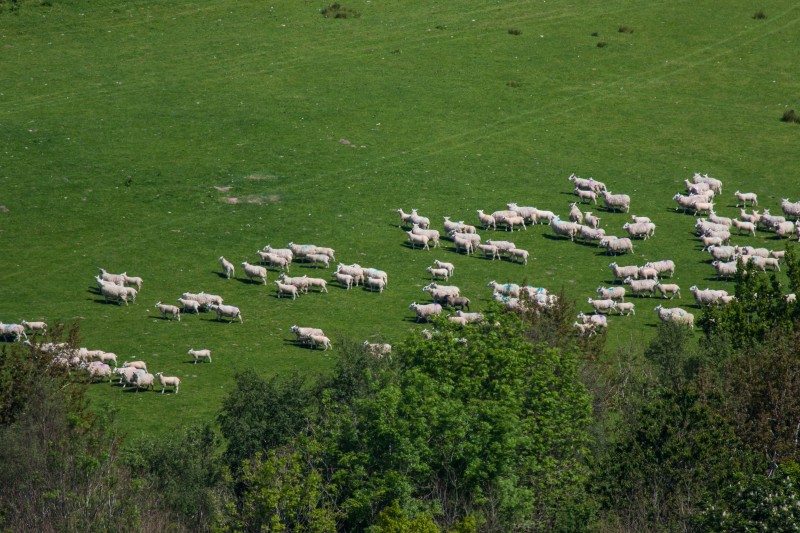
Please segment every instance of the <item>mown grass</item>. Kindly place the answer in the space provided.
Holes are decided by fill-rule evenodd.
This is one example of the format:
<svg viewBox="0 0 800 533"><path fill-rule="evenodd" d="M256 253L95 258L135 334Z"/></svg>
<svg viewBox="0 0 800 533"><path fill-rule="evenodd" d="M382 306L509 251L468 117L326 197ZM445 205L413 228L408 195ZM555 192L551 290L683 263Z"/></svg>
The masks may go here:
<svg viewBox="0 0 800 533"><path fill-rule="evenodd" d="M597 249L552 238L546 226L503 236L532 252L527 267L455 255L447 242L439 252L408 250L394 210L417 208L440 228L443 215L476 224L476 209L495 210L512 201L566 214L573 197L567 177L571 172L604 180L613 191L632 195L632 213L651 216L658 225L655 239L637 245L636 255L616 260L621 264L671 258L679 265L676 280L685 291L680 305L692 309L689 285L722 287L690 234L695 218L674 211L671 197L696 170L723 179L726 193L717 203L720 215L735 216L733 190L755 190L763 206L779 212L780 197L800 198L793 170L797 165L797 129L776 119L799 94L793 68L800 8L787 1L770 6L770 18L753 21L751 4L736 1L721 12L715 5L684 2L580 4L560 7L526 2L491 4L481 1L419 6L349 2L360 18L325 19L320 5L245 1L234 3L73 2L23 3L15 14L0 14L4 69L0 70L0 202L9 212L0 214L0 320L81 320L84 345L116 352L124 359L146 359L152 368L185 379L180 395L122 393L116 386L96 385L92 394L98 406L118 409L120 421L137 439L214 416L236 370L253 366L268 374L291 371L326 372L337 354L294 347L288 329L293 324L320 326L333 338L400 340L417 327L407 304L424 300L425 268L435 258L456 262L455 284L481 308L489 300L488 280L525 282L564 291L582 303L609 279L608 258ZM257 248L293 241L332 246L342 262L378 267L390 272L389 288L383 295L337 289L291 301L275 299L273 288L220 277L216 257L254 261ZM152 305L199 289L220 294L243 310L244 324L215 323L208 315L187 316L179 323L159 320ZM128 308L102 304L90 289L98 266L144 277L139 303ZM644 299L633 318L612 319L611 348L646 341L655 327L654 302ZM609 233L619 233L627 215L596 210ZM211 347L215 363L190 365L188 348ZM735 242L784 247L769 233ZM317 269L299 266L291 270L317 276ZM618 32L621 20L636 33ZM597 48L597 33L608 46Z"/></svg>

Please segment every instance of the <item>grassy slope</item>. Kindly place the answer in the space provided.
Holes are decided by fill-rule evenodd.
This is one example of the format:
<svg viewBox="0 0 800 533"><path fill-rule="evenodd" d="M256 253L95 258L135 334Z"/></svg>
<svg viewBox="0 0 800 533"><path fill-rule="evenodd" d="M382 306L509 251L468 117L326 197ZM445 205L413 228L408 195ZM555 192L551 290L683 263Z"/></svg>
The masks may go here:
<svg viewBox="0 0 800 533"><path fill-rule="evenodd" d="M651 216L659 227L655 239L637 245L637 254L621 263L675 258L680 286L722 286L689 235L694 218L673 212L670 198L693 171L708 172L726 182L718 212L733 217L733 190L752 190L777 213L781 195L798 200L796 127L777 121L786 106L797 106L798 83L793 74L800 10L793 2L773 2L766 20L753 20L749 2L731 2L721 11L714 2L494 3L475 0L458 4L349 2L361 19L324 20L315 2L119 3L56 2L49 8L26 2L18 15L0 14L3 67L0 71L0 201L10 212L0 216L0 320L82 320L85 345L148 361L151 368L182 376L185 391L176 396L122 394L116 387L95 386L97 404L117 406L134 435L143 436L214 415L234 370L254 366L269 374L291 370L326 371L333 356L292 347L287 329L293 324L322 326L331 337L399 339L414 326L407 303L423 299L424 269L436 257L457 263L456 284L475 301L488 299L487 280L522 281L564 290L582 301L607 279L610 259L593 248L552 239L541 225L512 237L536 258L526 267L457 256L448 249L429 253L406 249L394 209L417 207L439 227L443 215L475 223L475 209L495 210L512 201L564 213L572 200L567 175L593 176L632 196L634 212ZM291 302L276 299L270 289L218 277L216 259L221 253L238 264L268 242L280 247L291 240L335 247L340 260L383 268L390 273L390 288L382 295L337 290ZM243 309L244 325L217 324L206 315L174 323L160 321L151 306L158 300L172 301L184 290L216 292ZM98 266L145 277L140 303L126 308L101 304L88 289ZM649 302L641 302L637 318L613 320L613 344L646 338L655 320ZM187 348L210 347L216 354L213 365L187 366ZM602 214L604 228L619 235L625 214ZM766 234L736 242L784 246ZM225 196L256 199L262 204L225 204ZM622 23L634 29L632 34L616 32ZM686 289L681 306L693 305Z"/></svg>

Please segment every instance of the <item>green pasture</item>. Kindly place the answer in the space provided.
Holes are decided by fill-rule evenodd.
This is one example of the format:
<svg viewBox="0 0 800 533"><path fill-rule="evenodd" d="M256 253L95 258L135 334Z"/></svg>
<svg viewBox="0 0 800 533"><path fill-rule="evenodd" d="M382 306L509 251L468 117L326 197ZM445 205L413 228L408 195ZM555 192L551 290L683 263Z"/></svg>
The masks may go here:
<svg viewBox="0 0 800 533"><path fill-rule="evenodd" d="M254 366L265 374L327 371L337 354L294 346L289 326L321 326L336 345L343 339L397 342L417 328L409 303L429 301L420 289L429 281L425 268L437 258L457 264L453 281L479 310L491 299L487 281L526 283L563 291L588 313L587 298L610 279L609 263L642 264L649 260L674 259L684 298L671 303L696 311L688 286L723 287L691 233L695 217L676 212L671 197L696 170L724 180L724 195L716 201L718 214L736 217L734 190L758 192L760 205L780 214L780 197L800 200L798 125L779 121L785 109L800 106L796 61L800 42L800 3L776 0L759 7L744 1L535 1L385 2L354 0L343 4L361 14L358 18L332 19L321 16L324 1L22 1L18 11L0 3L0 199L0 320L80 321L83 346L116 352L121 360L145 359L151 370L182 377L179 395L123 392L120 387L96 384L91 393L99 409L117 408L121 425L136 439L214 417L236 371ZM532 253L528 266L457 255L446 240L439 251L410 250L395 210L416 208L440 230L443 215L477 225L476 209L494 211L513 201L566 215L574 196L567 177L572 173L605 181L612 192L632 196L632 213L650 216L658 226L654 239L636 243L636 255L613 259L596 248L559 239L544 225L512 234L481 231L482 238L509 239ZM217 259L221 254L236 264L256 260L255 251L267 244L282 248L290 241L335 247L338 260L387 270L390 284L383 295L329 285L329 294L310 294L295 301L275 298L273 270L267 287L221 277ZM185 316L180 323L161 320L153 306L159 300L172 304L183 291L217 293L242 309L244 324L217 322L208 314ZM138 302L128 307L106 304L92 290L98 267L145 278ZM611 319L611 348L645 342L656 326L655 301L637 299L637 316ZM592 206L608 233L620 235L629 215ZM786 245L768 232L733 241L779 249ZM214 363L193 365L186 352L190 348L211 348ZM290 274L329 277L331 271L295 264ZM767 18L752 18L760 7Z"/></svg>

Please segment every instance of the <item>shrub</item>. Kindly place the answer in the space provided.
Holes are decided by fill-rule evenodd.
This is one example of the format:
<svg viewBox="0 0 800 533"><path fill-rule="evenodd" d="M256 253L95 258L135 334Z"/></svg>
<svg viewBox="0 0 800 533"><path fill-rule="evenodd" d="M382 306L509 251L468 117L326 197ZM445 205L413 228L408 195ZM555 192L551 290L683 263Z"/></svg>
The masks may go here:
<svg viewBox="0 0 800 533"><path fill-rule="evenodd" d="M506 84L508 87L517 88L521 87L522 84L520 82L513 80L509 80L511 81L507 81Z"/></svg>
<svg viewBox="0 0 800 533"><path fill-rule="evenodd" d="M322 15L327 18L358 18L361 16L359 12L349 8L347 8L338 3L334 3L321 10Z"/></svg>
<svg viewBox="0 0 800 533"><path fill-rule="evenodd" d="M625 25L621 25L618 29L618 32L621 33L632 34L634 30L632 28Z"/></svg>
<svg viewBox="0 0 800 533"><path fill-rule="evenodd" d="M789 109L784 112L782 118L781 116L781 121L785 122L796 123L800 123L800 115L797 114L794 109Z"/></svg>
<svg viewBox="0 0 800 533"><path fill-rule="evenodd" d="M599 41L596 46L599 48L602 48L608 45L607 44L605 41Z"/></svg>
<svg viewBox="0 0 800 533"><path fill-rule="evenodd" d="M767 16L763 10L757 10L752 16L753 19L758 20L766 19L768 17Z"/></svg>
<svg viewBox="0 0 800 533"><path fill-rule="evenodd" d="M521 35L521 30L512 28L510 29L508 29L508 33L512 35Z"/></svg>

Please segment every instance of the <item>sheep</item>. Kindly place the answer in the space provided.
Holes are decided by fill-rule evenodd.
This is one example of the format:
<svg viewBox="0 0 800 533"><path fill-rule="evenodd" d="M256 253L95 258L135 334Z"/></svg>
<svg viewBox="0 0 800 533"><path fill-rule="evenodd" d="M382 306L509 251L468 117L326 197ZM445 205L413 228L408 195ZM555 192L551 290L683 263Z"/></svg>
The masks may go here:
<svg viewBox="0 0 800 533"><path fill-rule="evenodd" d="M329 268L330 264L330 256L326 254L314 253L305 256L306 259L316 266L319 264L324 264L325 268Z"/></svg>
<svg viewBox="0 0 800 533"><path fill-rule="evenodd" d="M727 291L721 290L713 290L709 289L701 290L694 285L688 289L692 292L696 302L699 307L718 303L722 297L728 295Z"/></svg>
<svg viewBox="0 0 800 533"><path fill-rule="evenodd" d="M429 240L433 245L434 248L439 247L439 243L440 235L439 231L434 229L423 229L417 224L413 224L411 232L417 235L423 235L427 236Z"/></svg>
<svg viewBox="0 0 800 533"><path fill-rule="evenodd" d="M476 247L482 252L484 258L490 255L492 260L496 259L496 258L500 259L500 251L498 247L490 244L480 244Z"/></svg>
<svg viewBox="0 0 800 533"><path fill-rule="evenodd" d="M712 237L704 235L700 237L701 242L703 245L702 251L706 251L712 246L723 245L723 239L719 237Z"/></svg>
<svg viewBox="0 0 800 533"><path fill-rule="evenodd" d="M728 217L722 217L717 215L713 209L709 213L708 219L710 222L727 226L729 229L732 224L733 220Z"/></svg>
<svg viewBox="0 0 800 533"><path fill-rule="evenodd" d="M385 286L388 286L388 275L385 271L374 268L363 268L362 271L367 278L379 278L383 280Z"/></svg>
<svg viewBox="0 0 800 533"><path fill-rule="evenodd" d="M658 261L650 262L645 263L644 267L653 268L659 273L659 275L664 273L669 272L671 279L673 277L675 270L675 263L671 260L662 260Z"/></svg>
<svg viewBox="0 0 800 533"><path fill-rule="evenodd" d="M346 287L346 290L350 290L353 285L354 277L349 274L345 274L337 271L332 274L333 277L335 277L342 287Z"/></svg>
<svg viewBox="0 0 800 533"><path fill-rule="evenodd" d="M604 229L600 228L593 228L585 225L581 225L577 234L576 237L585 241L597 241L599 246L599 241L606 237L606 233Z"/></svg>
<svg viewBox="0 0 800 533"><path fill-rule="evenodd" d="M460 310L466 309L468 312L470 309L470 302L469 298L462 296L458 296L451 294L447 294L443 301L444 304L452 308L456 308L456 306Z"/></svg>
<svg viewBox="0 0 800 533"><path fill-rule="evenodd" d="M639 279L649 279L658 280L658 271L652 267L643 266L639 268Z"/></svg>
<svg viewBox="0 0 800 533"><path fill-rule="evenodd" d="M694 203L693 208L696 215L702 212L709 213L713 211L714 207L714 203L712 202L699 201Z"/></svg>
<svg viewBox="0 0 800 533"><path fill-rule="evenodd" d="M178 298L177 301L181 304L183 312L189 312L199 313L201 304L195 300L186 299L182 298Z"/></svg>
<svg viewBox="0 0 800 533"><path fill-rule="evenodd" d="M509 216L517 216L517 214L514 210L508 209L503 210L498 210L491 213L491 216L494 217L497 223L501 223L502 219Z"/></svg>
<svg viewBox="0 0 800 533"><path fill-rule="evenodd" d="M166 304L162 304L160 300L153 306L161 311L162 319L166 319L168 313L170 316L170 320L176 317L178 321L181 321L181 314L180 310L177 306Z"/></svg>
<svg viewBox="0 0 800 533"><path fill-rule="evenodd" d="M364 283L364 288L374 292L376 290L380 293L382 293L386 286L386 281L384 278L372 277L367 277Z"/></svg>
<svg viewBox="0 0 800 533"><path fill-rule="evenodd" d="M465 318L456 316L448 316L447 319L449 322L457 324L461 326L465 326L467 324L467 320Z"/></svg>
<svg viewBox="0 0 800 533"><path fill-rule="evenodd" d="M124 285L135 285L137 290L141 290L141 287L143 283L143 278L136 276L129 276L126 274L124 274Z"/></svg>
<svg viewBox="0 0 800 533"><path fill-rule="evenodd" d="M174 392L176 395L179 391L180 381L181 381L178 377L168 376L164 376L162 372L157 372L156 376L162 386L162 390L161 393L164 394L167 386L173 387Z"/></svg>
<svg viewBox="0 0 800 533"><path fill-rule="evenodd" d="M461 222L457 222L451 221L449 216L445 216L444 219L443 226L446 233L456 232L457 233L463 233L462 229L463 225Z"/></svg>
<svg viewBox="0 0 800 533"><path fill-rule="evenodd" d="M230 279L235 276L235 270L234 265L223 256L220 256L218 260L220 264L227 279Z"/></svg>
<svg viewBox="0 0 800 533"><path fill-rule="evenodd" d="M645 216L631 215L631 220L635 223L643 223L641 224L648 223L652 223L652 220L648 217Z"/></svg>
<svg viewBox="0 0 800 533"><path fill-rule="evenodd" d="M606 237L600 241L600 246L606 248L608 254L615 255L619 253L623 253L629 251L635 254L632 242L629 238L618 238Z"/></svg>
<svg viewBox="0 0 800 533"><path fill-rule="evenodd" d="M769 257L745 256L747 257L751 257L753 262L759 270L765 271L768 266L773 270L781 271L778 259L777 258Z"/></svg>
<svg viewBox="0 0 800 533"><path fill-rule="evenodd" d="M143 388L146 389L152 389L154 386L155 375L148 373L134 373L132 377L132 382L136 388L136 392Z"/></svg>
<svg viewBox="0 0 800 533"><path fill-rule="evenodd" d="M265 252L261 250L257 250L256 253L261 263L267 263L271 266L277 266L284 270L289 270L291 264L291 260L289 258L282 256L269 252Z"/></svg>
<svg viewBox="0 0 800 533"><path fill-rule="evenodd" d="M623 287L615 287L607 288L602 286L597 289L597 293L601 296L602 299L608 299L618 301L624 301L626 292L626 289Z"/></svg>
<svg viewBox="0 0 800 533"><path fill-rule="evenodd" d="M449 295L456 296L460 296L460 289L456 286L439 285L434 282L422 288L422 292L429 292L435 301L444 300Z"/></svg>
<svg viewBox="0 0 800 533"><path fill-rule="evenodd" d="M143 375L147 373L146 370L140 369L133 367L120 367L116 369L112 372L120 377L119 383L121 383L123 388L130 384L131 385L135 384L135 380L139 375Z"/></svg>
<svg viewBox="0 0 800 533"><path fill-rule="evenodd" d="M368 353L373 356L380 359L387 355L391 360L392 345L387 343L371 343L367 340L363 341L363 345Z"/></svg>
<svg viewBox="0 0 800 533"><path fill-rule="evenodd" d="M199 293L194 293L184 292L180 297L186 300L193 300L199 303L201 308L209 309L207 307L213 303L222 303L222 298L218 296L207 294L203 292Z"/></svg>
<svg viewBox="0 0 800 533"><path fill-rule="evenodd" d="M684 179L684 183L689 194L699 194L709 190L712 190L709 184L704 182L696 183L691 182L688 180Z"/></svg>
<svg viewBox="0 0 800 533"><path fill-rule="evenodd" d="M194 357L194 364L197 364L198 360L202 358L207 359L210 364L212 362L211 355L211 351L208 349L204 349L196 350L192 348L187 353Z"/></svg>
<svg viewBox="0 0 800 533"><path fill-rule="evenodd" d="M230 318L229 323L232 323L235 318L239 319L241 324L243 323L243 319L240 311L238 307L233 306L229 305L222 305L213 304L209 308L217 313L217 320L220 320L223 316Z"/></svg>
<svg viewBox="0 0 800 533"><path fill-rule="evenodd" d="M509 257L512 262L516 262L517 259L520 259L523 265L527 265L529 255L529 251L515 248L508 251Z"/></svg>
<svg viewBox="0 0 800 533"><path fill-rule="evenodd" d="M588 323L580 323L576 321L573 325L578 331L581 336L590 336L596 334L595 328L594 324L590 322Z"/></svg>
<svg viewBox="0 0 800 533"><path fill-rule="evenodd" d="M788 198L783 198L781 202L781 208L787 218L792 217L796 220L800 219L800 202L790 202Z"/></svg>
<svg viewBox="0 0 800 533"><path fill-rule="evenodd" d="M646 240L654 235L655 228L655 224L651 223L626 223L623 225L623 229L626 230L631 238L641 237Z"/></svg>
<svg viewBox="0 0 800 533"><path fill-rule="evenodd" d="M552 211L545 210L541 210L534 208L536 213L537 220L540 219L546 219L548 222L548 224L551 224L553 220L557 217Z"/></svg>
<svg viewBox="0 0 800 533"><path fill-rule="evenodd" d="M494 279L487 284L487 286L492 287L494 293L497 293L506 296L517 297L518 299L520 292L520 286L517 284L509 283L505 284L497 283Z"/></svg>
<svg viewBox="0 0 800 533"><path fill-rule="evenodd" d="M581 178L576 175L577 174L572 173L567 179L573 183L575 187L584 190L591 190L592 186L591 179Z"/></svg>
<svg viewBox="0 0 800 533"><path fill-rule="evenodd" d="M465 319L467 323L472 323L481 321L484 317L483 313L477 312L469 312L465 313L460 309L456 311L456 316L460 317Z"/></svg>
<svg viewBox="0 0 800 533"><path fill-rule="evenodd" d="M408 240L411 244L413 250L417 244L421 244L423 249L430 250L428 243L430 239L425 235L419 235L415 234L410 231L407 231L408 236Z"/></svg>
<svg viewBox="0 0 800 533"><path fill-rule="evenodd" d="M569 217L570 221L575 223L582 224L583 222L583 213L577 205L577 203L570 203L570 210Z"/></svg>
<svg viewBox="0 0 800 533"><path fill-rule="evenodd" d="M363 283L365 275L361 266L357 264L346 265L342 263L339 263L335 273L339 273L351 275L353 278L354 285L358 286L359 282Z"/></svg>
<svg viewBox="0 0 800 533"><path fill-rule="evenodd" d="M677 202L676 211L682 208L684 213L686 213L687 209L693 209L695 203L700 200L695 196L685 196L678 193L673 196L672 199Z"/></svg>
<svg viewBox="0 0 800 533"><path fill-rule="evenodd" d="M713 230L709 230L705 232L703 236L708 237L715 237L720 239L721 243L729 243L731 236L730 231L726 230L719 231Z"/></svg>
<svg viewBox="0 0 800 533"><path fill-rule="evenodd" d="M308 255L315 253L317 246L313 244L295 244L294 242L290 242L287 244L287 248L292 251L294 258L298 260L302 259L306 259Z"/></svg>
<svg viewBox="0 0 800 533"><path fill-rule="evenodd" d="M109 284L104 284L100 289L100 291L107 303L109 299L118 301L118 304L125 303L126 307L128 304L128 292L125 287L119 285Z"/></svg>
<svg viewBox="0 0 800 533"><path fill-rule="evenodd" d="M740 235L743 231L751 233L752 236L755 237L756 231L756 226L753 222L745 221L741 221L736 219L732 219L732 225L739 231Z"/></svg>
<svg viewBox="0 0 800 533"><path fill-rule="evenodd" d="M659 282L655 287L657 291L661 293L663 298L666 298L669 294L672 300L676 295L681 299L680 291L680 287L676 284L663 284Z"/></svg>
<svg viewBox="0 0 800 533"><path fill-rule="evenodd" d="M509 241L502 241L488 239L485 244L491 245L496 247L500 253L507 253L511 250L517 248L513 242Z"/></svg>
<svg viewBox="0 0 800 533"><path fill-rule="evenodd" d="M327 350L332 349L332 344L330 340L327 336L321 335L312 334L307 337L308 342L314 350L318 346L323 346L323 350Z"/></svg>
<svg viewBox="0 0 800 533"><path fill-rule="evenodd" d="M707 251L711 254L714 260L721 261L727 261L732 260L735 256L737 251L736 247L732 246L709 246Z"/></svg>
<svg viewBox="0 0 800 533"><path fill-rule="evenodd" d="M647 279L649 280L639 280L628 277L624 281L625 284L629 284L631 288L631 292L638 295L646 292L649 297L654 293L656 285L658 284L657 280Z"/></svg>
<svg viewBox="0 0 800 533"><path fill-rule="evenodd" d="M722 194L722 183L719 179L709 177L707 174L701 175L699 173L695 173L692 180L696 183L707 183L713 191L717 194Z"/></svg>
<svg viewBox="0 0 800 533"><path fill-rule="evenodd" d="M737 270L737 265L735 261L728 262L724 262L717 260L712 262L712 265L715 269L717 273L718 278L724 278L728 279L736 274Z"/></svg>
<svg viewBox="0 0 800 533"><path fill-rule="evenodd" d="M23 319L20 323L22 326L30 331L40 331L45 333L47 329L47 323L39 321L35 322L29 322Z"/></svg>
<svg viewBox="0 0 800 533"><path fill-rule="evenodd" d="M108 281L117 285L124 285L125 281L126 273L118 274L113 274L109 273L102 268L99 268L99 270L101 277L104 281Z"/></svg>
<svg viewBox="0 0 800 533"><path fill-rule="evenodd" d="M448 270L448 276L452 276L454 272L454 264L449 262L443 262L437 259L433 261L437 268L443 268Z"/></svg>
<svg viewBox="0 0 800 533"><path fill-rule="evenodd" d="M790 221L786 221L779 224L775 227L776 234L779 236L791 237L793 233L795 233L796 229L794 223Z"/></svg>
<svg viewBox="0 0 800 533"><path fill-rule="evenodd" d="M306 283L308 288L314 287L318 287L320 290L320 292L328 292L327 286L327 282L325 279L312 277L302 276L307 279Z"/></svg>
<svg viewBox="0 0 800 533"><path fill-rule="evenodd" d="M267 252L275 256L287 258L286 259L291 262L294 258L294 254L291 249L287 248L280 249L273 249L268 243L263 249L264 252Z"/></svg>
<svg viewBox="0 0 800 533"><path fill-rule="evenodd" d="M325 335L322 329L309 327L301 327L294 325L290 328L290 332L295 334L298 342L306 342L308 338L313 335L320 336L325 336Z"/></svg>
<svg viewBox="0 0 800 533"><path fill-rule="evenodd" d="M283 284L292 285L296 287L300 292L304 293L308 293L308 280L307 276L298 277L300 276L292 277L287 276L282 272L279 277L279 281Z"/></svg>
<svg viewBox="0 0 800 533"><path fill-rule="evenodd" d="M769 209L764 209L762 213L759 218L759 222L763 224L767 229L776 229L778 225L786 221L785 217L776 215L771 215Z"/></svg>
<svg viewBox="0 0 800 533"><path fill-rule="evenodd" d="M608 191L603 191L602 195L603 195L605 205L607 210L612 210L623 209L627 212L629 212L630 204L630 197L625 194L613 194Z"/></svg>
<svg viewBox="0 0 800 533"><path fill-rule="evenodd" d="M600 221L600 217L595 216L592 212L588 211L584 213L584 222L589 226L596 229L599 228Z"/></svg>
<svg viewBox="0 0 800 533"><path fill-rule="evenodd" d="M25 327L20 324L5 324L0 321L0 336L8 336L12 335L15 337L15 341L19 342L21 338L25 338L27 341L27 335L25 332Z"/></svg>
<svg viewBox="0 0 800 533"><path fill-rule="evenodd" d="M522 230L527 230L524 217L516 214L511 215L507 215L498 217L495 216L497 223L503 223L506 227L507 231L514 231L514 226L522 226Z"/></svg>
<svg viewBox="0 0 800 533"><path fill-rule="evenodd" d="M615 308L620 315L624 315L628 316L632 314L635 315L635 304L631 302L618 302Z"/></svg>
<svg viewBox="0 0 800 533"><path fill-rule="evenodd" d="M431 274L431 279L441 278L447 281L449 278L449 273L448 269L444 268L436 268L429 266L425 269Z"/></svg>
<svg viewBox="0 0 800 533"><path fill-rule="evenodd" d="M694 327L694 316L692 313L686 312L679 308L673 308L671 312L668 317L662 318L663 321L668 322L674 322L680 324L687 325L693 329Z"/></svg>
<svg viewBox="0 0 800 533"><path fill-rule="evenodd" d="M769 257L772 257L780 260L781 259L785 258L785 250L777 251L771 251L773 250L769 251Z"/></svg>
<svg viewBox="0 0 800 533"><path fill-rule="evenodd" d="M465 234L454 233L450 235L452 239L455 246L456 251L464 250L466 254L474 253L474 247L480 244L474 240L473 237Z"/></svg>
<svg viewBox="0 0 800 533"><path fill-rule="evenodd" d="M751 206L758 206L757 195L758 194L750 192L746 193L742 193L738 190L734 193L737 199L736 207L740 207L740 202L746 208L748 200L751 204Z"/></svg>
<svg viewBox="0 0 800 533"><path fill-rule="evenodd" d="M609 266L615 279L619 281L629 277L633 279L638 279L639 271L639 267L634 265L623 266L619 266L616 262L611 262Z"/></svg>
<svg viewBox="0 0 800 533"><path fill-rule="evenodd" d="M424 304L418 304L415 302L409 305L409 308L414 310L417 316L417 322L423 320L428 321L432 316L441 314L442 310L442 306L438 303Z"/></svg>
<svg viewBox="0 0 800 533"><path fill-rule="evenodd" d="M401 227L405 224L411 224L412 222L413 215L410 213L405 213L402 209L398 209L395 211L399 214L401 221L401 223L399 227Z"/></svg>
<svg viewBox="0 0 800 533"><path fill-rule="evenodd" d="M515 202L506 204L508 209L516 213L520 216L523 217L525 221L533 225L537 224L539 217L539 212L536 208L528 206L518 206Z"/></svg>
<svg viewBox="0 0 800 533"><path fill-rule="evenodd" d="M95 377L103 378L107 377L110 384L113 375L110 366L104 363L98 362L94 362L89 364L87 368L91 380L93 381Z"/></svg>
<svg viewBox="0 0 800 533"><path fill-rule="evenodd" d="M410 220L412 224L417 224L423 229L428 229L430 225L430 222L428 218L423 216L418 215L417 209L412 209L411 216Z"/></svg>
<svg viewBox="0 0 800 533"><path fill-rule="evenodd" d="M585 201L592 201L596 206L597 202L597 195L595 191L589 190L585 190L575 187L574 191L579 198L582 204Z"/></svg>
<svg viewBox="0 0 800 533"><path fill-rule="evenodd" d="M720 232L724 231L728 231L731 229L729 227L722 224L718 224L707 220L700 217L695 223L695 227L698 231L698 235L701 235L707 232L714 231Z"/></svg>
<svg viewBox="0 0 800 533"><path fill-rule="evenodd" d="M553 231L556 235L564 236L568 236L572 242L575 237L579 230L579 225L575 223L563 221L560 218L556 217L551 221L551 227Z"/></svg>
<svg viewBox="0 0 800 533"><path fill-rule="evenodd" d="M592 324L595 328L599 327L604 328L608 328L608 321L606 316L598 314L586 315L583 313L579 313L576 318L580 319L584 324Z"/></svg>
<svg viewBox="0 0 800 533"><path fill-rule="evenodd" d="M593 307L596 313L600 313L609 312L615 309L617 304L615 300L608 299L596 300L588 297L587 301Z"/></svg>
<svg viewBox="0 0 800 533"><path fill-rule="evenodd" d="M478 217L481 224L482 224L484 229L488 229L490 227L496 230L496 219L491 215L487 214L482 210L477 210Z"/></svg>
<svg viewBox="0 0 800 533"><path fill-rule="evenodd" d="M145 362L140 360L130 362L124 361L121 368L132 368L147 371L147 366Z"/></svg>

